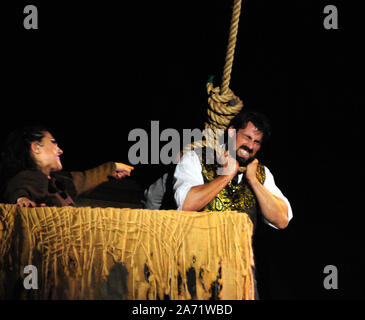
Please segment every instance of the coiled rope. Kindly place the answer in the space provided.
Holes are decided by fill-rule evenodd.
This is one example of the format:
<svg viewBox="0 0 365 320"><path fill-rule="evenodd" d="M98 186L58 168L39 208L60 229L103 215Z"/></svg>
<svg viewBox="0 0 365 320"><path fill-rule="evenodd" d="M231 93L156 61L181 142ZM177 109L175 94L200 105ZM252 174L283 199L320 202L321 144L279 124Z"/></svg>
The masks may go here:
<svg viewBox="0 0 365 320"><path fill-rule="evenodd" d="M231 120L239 113L243 106L241 99L233 93L233 92L229 87L230 82L235 50L237 39L239 19L241 11L242 0L234 0L233 9L231 20L229 36L223 73L221 87L214 87L212 77L208 81L206 87L208 95L208 102L209 106L207 110L208 118L204 125L205 129L205 140L197 141L185 147L184 151L190 150L205 146L215 149L218 154L222 154L224 151L218 142L221 141L221 136L223 132L228 126Z"/></svg>

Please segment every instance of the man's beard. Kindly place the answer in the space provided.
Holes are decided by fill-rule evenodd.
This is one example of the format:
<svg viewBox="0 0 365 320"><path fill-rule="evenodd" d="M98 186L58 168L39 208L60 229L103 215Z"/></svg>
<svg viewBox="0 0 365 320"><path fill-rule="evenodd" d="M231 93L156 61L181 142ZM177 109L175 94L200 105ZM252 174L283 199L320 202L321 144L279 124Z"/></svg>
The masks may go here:
<svg viewBox="0 0 365 320"><path fill-rule="evenodd" d="M245 167L255 159L255 157L250 157L247 159L245 159L241 157L236 154L236 159L238 162L240 167Z"/></svg>
<svg viewBox="0 0 365 320"><path fill-rule="evenodd" d="M235 158L238 162L240 167L245 167L255 159L255 157L251 156L247 159L243 158L240 156L238 154L239 149L242 149L249 153L250 156L253 152L254 151L246 146L242 145L236 150L229 150L230 153L232 157L236 157Z"/></svg>

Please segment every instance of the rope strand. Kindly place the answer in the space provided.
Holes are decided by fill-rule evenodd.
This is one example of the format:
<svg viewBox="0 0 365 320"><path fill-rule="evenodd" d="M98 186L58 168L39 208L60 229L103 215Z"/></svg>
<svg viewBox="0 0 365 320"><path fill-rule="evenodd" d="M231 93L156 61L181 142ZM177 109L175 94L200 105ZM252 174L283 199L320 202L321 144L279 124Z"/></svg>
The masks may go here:
<svg viewBox="0 0 365 320"><path fill-rule="evenodd" d="M239 19L241 11L241 6L242 0L234 0L233 11L232 16L228 43L225 63L221 88L221 93L225 95L228 91L233 63L235 48L237 40L238 29Z"/></svg>

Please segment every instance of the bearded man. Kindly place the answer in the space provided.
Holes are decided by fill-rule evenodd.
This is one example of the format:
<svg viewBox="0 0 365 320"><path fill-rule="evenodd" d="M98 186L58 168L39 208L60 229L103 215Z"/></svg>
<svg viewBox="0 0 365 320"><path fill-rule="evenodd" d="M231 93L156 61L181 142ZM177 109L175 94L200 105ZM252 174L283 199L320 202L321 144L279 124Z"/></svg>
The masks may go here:
<svg viewBox="0 0 365 320"><path fill-rule="evenodd" d="M249 111L241 111L231 122L225 133L225 139L226 151L222 160L214 153L214 160L210 162L206 146L198 151L189 151L184 154L177 165L174 174L174 196L178 210L189 211L235 211L246 212L252 220L255 229L258 214L262 215L266 223L275 228L282 229L286 228L292 216L291 206L288 200L276 185L272 174L269 169L257 161L256 156L262 145L270 137L270 125L266 116L257 112ZM243 173L239 173L239 167L247 168Z"/></svg>

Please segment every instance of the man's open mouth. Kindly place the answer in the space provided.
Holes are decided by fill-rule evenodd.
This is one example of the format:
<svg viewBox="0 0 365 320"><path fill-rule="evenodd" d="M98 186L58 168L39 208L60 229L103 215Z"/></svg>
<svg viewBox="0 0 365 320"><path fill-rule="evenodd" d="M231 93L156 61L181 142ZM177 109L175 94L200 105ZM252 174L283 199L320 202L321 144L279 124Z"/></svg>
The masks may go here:
<svg viewBox="0 0 365 320"><path fill-rule="evenodd" d="M249 152L241 148L239 148L238 153L239 156L244 158L248 158L250 156Z"/></svg>

